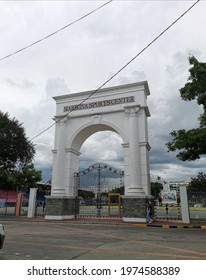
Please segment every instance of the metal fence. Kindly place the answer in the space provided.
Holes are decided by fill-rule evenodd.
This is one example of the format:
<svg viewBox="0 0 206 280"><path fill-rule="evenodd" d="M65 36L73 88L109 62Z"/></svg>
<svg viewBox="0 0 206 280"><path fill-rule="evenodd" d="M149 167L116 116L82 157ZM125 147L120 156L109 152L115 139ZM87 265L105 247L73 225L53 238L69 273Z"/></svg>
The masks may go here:
<svg viewBox="0 0 206 280"><path fill-rule="evenodd" d="M27 216L28 208L29 194L23 194L19 197L17 193L4 193L0 192L0 216ZM187 194L188 198L188 202L190 218L192 220L206 220L206 192L188 192ZM155 206L155 210L154 214L156 219L177 220L181 221L182 217L181 216L181 201L179 205L169 206L167 211L165 205L159 205L158 202ZM45 208L44 200L44 196L37 195L35 216L40 217L44 216ZM97 210L96 206L92 205L80 205L80 215L89 215L93 214L94 216L94 211L98 211ZM101 212L103 216L108 214L108 209L104 204L101 208ZM112 215L118 214L119 206L111 207Z"/></svg>
<svg viewBox="0 0 206 280"><path fill-rule="evenodd" d="M188 199L189 207L194 207L205 208L206 206L206 192L188 192L187 195L188 195Z"/></svg>
<svg viewBox="0 0 206 280"><path fill-rule="evenodd" d="M189 192L187 193L189 212L190 220L197 220L201 221L205 220L206 222L206 192ZM182 220L181 207L181 199L179 204L173 205L169 205L167 210L165 205L161 205L158 203L156 203L155 208L155 218L161 220L173 220L180 221Z"/></svg>
<svg viewBox="0 0 206 280"><path fill-rule="evenodd" d="M24 193L13 191L1 191L0 194L0 216L27 216L28 212L29 194L30 193ZM44 216L45 206L45 195L47 195L50 193L38 192L37 193L36 204L35 215L36 217L43 216Z"/></svg>

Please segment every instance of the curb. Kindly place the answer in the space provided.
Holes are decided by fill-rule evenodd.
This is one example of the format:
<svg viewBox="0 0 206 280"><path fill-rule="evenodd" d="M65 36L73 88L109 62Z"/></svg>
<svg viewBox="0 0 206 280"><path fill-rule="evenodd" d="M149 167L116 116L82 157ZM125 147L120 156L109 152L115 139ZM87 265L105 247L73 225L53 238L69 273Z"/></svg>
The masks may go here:
<svg viewBox="0 0 206 280"><path fill-rule="evenodd" d="M109 224L121 225L126 226L147 227L153 227L169 229L167 228L187 229L205 229L206 231L206 224L204 225L199 225L201 224L195 225L196 224L191 225L191 224L186 225L182 224L177 224L176 225L174 221L162 221L154 222L150 224L140 223L126 223L122 221L121 222L115 219L108 219L110 220L104 219L87 219L87 218L79 220L79 221L75 219L73 220L45 220L42 218L27 218L23 217L19 218L8 218L4 217L6 218L0 219L1 223L3 221L8 221L29 222L56 222L69 223L96 224L101 224L103 225L108 223Z"/></svg>
<svg viewBox="0 0 206 280"><path fill-rule="evenodd" d="M154 227L167 228L171 228L186 229L206 229L206 225L176 225L160 224L133 224L133 226L146 227Z"/></svg>

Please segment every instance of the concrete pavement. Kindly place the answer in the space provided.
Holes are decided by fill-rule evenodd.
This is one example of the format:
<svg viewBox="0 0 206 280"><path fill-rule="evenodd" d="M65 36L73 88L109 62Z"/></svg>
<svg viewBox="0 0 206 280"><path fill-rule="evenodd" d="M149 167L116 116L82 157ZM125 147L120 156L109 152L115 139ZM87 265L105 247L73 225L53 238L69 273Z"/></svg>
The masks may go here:
<svg viewBox="0 0 206 280"><path fill-rule="evenodd" d="M116 219L96 219L88 218L65 221L44 220L43 218L30 218L22 217L16 218L8 217L0 218L0 222L4 225L6 233L5 243L3 248L0 252L0 260L116 260L158 260L162 259L167 260L206 260L206 237L203 225L194 224L186 227L179 222L175 222L166 221L162 222L156 221L152 224L148 225L139 223L126 223Z"/></svg>

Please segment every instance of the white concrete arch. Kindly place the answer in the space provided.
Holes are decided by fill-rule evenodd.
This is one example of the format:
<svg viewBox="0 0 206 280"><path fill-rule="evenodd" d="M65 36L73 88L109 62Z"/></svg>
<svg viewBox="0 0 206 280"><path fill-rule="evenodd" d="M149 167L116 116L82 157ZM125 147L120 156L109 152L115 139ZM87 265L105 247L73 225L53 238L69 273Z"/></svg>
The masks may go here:
<svg viewBox="0 0 206 280"><path fill-rule="evenodd" d="M149 94L149 90L147 82L141 82L120 86L107 88L99 90L95 95L91 95L91 92L85 92L54 97L57 105L56 116L56 121L55 140L53 154L52 190L51 197L56 198L66 198L71 199L77 196L77 191L73 178L75 172L78 172L80 151L81 147L87 138L96 132L101 131L113 131L120 135L123 141L124 155L125 189L125 201L130 198L135 199L144 199L150 195L149 176L149 150L147 124L147 119L150 115L146 101ZM127 209L127 202L124 207ZM91 96L88 100L86 96Z"/></svg>

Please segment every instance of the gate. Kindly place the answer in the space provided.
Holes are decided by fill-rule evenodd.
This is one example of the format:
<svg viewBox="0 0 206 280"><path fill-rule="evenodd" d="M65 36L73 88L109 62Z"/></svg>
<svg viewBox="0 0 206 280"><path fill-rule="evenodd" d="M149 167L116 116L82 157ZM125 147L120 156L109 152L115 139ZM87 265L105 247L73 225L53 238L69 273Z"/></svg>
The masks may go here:
<svg viewBox="0 0 206 280"><path fill-rule="evenodd" d="M124 186L124 173L123 171L102 163L97 163L78 173L74 174L75 185L76 185L78 189L79 205L79 212L77 216L82 217L113 217L117 218L121 217L122 213L121 200L121 194L123 194Z"/></svg>

